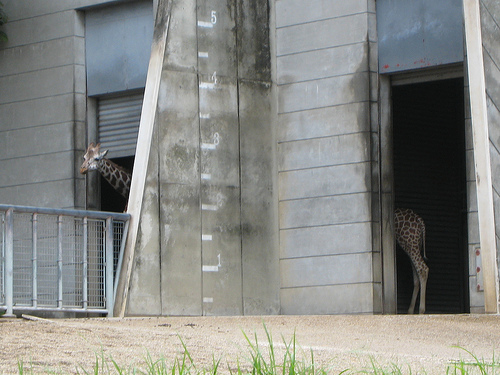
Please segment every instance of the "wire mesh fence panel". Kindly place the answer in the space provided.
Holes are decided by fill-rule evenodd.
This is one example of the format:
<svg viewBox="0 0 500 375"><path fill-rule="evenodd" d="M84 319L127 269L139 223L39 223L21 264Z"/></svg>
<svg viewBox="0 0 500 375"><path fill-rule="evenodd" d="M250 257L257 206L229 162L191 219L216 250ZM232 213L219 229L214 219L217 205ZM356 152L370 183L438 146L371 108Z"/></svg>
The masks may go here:
<svg viewBox="0 0 500 375"><path fill-rule="evenodd" d="M4 280L5 270L5 226L0 224L0 247L1 245L0 252L0 305L5 304L5 284ZM5 223L5 213L0 211L0 217L1 223Z"/></svg>
<svg viewBox="0 0 500 375"><path fill-rule="evenodd" d="M114 253L113 262L113 274L115 278L118 266L121 249L122 241L124 232L125 222L121 221L113 221L113 255Z"/></svg>
<svg viewBox="0 0 500 375"><path fill-rule="evenodd" d="M58 307L58 220L58 216L54 215L38 215L37 220L37 266L36 270L37 280L37 301L39 306L44 307Z"/></svg>
<svg viewBox="0 0 500 375"><path fill-rule="evenodd" d="M83 294L83 281L84 255L83 257L84 247L83 239L84 231L83 218L64 217L62 223L62 263L63 299L62 303L64 307L84 307Z"/></svg>
<svg viewBox="0 0 500 375"><path fill-rule="evenodd" d="M113 288L128 226L129 215L124 214L36 208L30 207L0 205L0 297L0 309L5 309L11 315L13 310L39 309L77 311L87 311L112 313L113 303ZM113 230L112 242L105 232L109 230Z"/></svg>
<svg viewBox="0 0 500 375"><path fill-rule="evenodd" d="M14 304L18 305L31 306L33 299L32 287L33 279L33 263L32 251L33 247L32 226L32 214L16 213L13 218L13 283L14 287L13 292L13 298Z"/></svg>
<svg viewBox="0 0 500 375"><path fill-rule="evenodd" d="M104 249L105 239L105 220L92 220L88 219L88 226L87 264L88 274L87 272L88 286L88 306L94 308L105 307L104 289L105 277L105 266L104 257L105 253Z"/></svg>

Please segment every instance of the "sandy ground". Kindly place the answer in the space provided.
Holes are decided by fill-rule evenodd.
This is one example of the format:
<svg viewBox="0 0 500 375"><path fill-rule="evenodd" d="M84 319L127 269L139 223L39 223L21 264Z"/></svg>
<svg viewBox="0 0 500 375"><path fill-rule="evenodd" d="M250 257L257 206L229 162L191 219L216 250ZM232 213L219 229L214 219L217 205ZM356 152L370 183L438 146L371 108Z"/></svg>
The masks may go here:
<svg viewBox="0 0 500 375"><path fill-rule="evenodd" d="M394 363L405 373L412 373L443 374L453 361L461 359L468 361L472 358L463 350L454 346L461 346L487 361L500 352L500 317L481 315L442 315L400 316L283 316L261 317L181 317L106 319L73 319L42 321L0 318L0 373L18 373L18 361L22 360L26 370L36 373L78 373L93 372L96 358L104 356L112 367L111 358L126 370L145 369L145 359L148 354L155 360L163 358L172 366L174 357L181 358L184 351L181 341L185 344L198 369L209 367L214 359L222 359L217 373L228 373L230 368L234 370L239 360L241 368L249 365L249 346L243 333L247 334L253 343L257 342L262 353L268 353L269 344L263 324L271 334L274 350L282 352L285 346L284 342L290 343L295 334L300 361L310 362L310 354L312 349L315 364L328 369L329 373L337 374L346 369L354 373L371 368L371 360L377 361L379 368L389 369Z"/></svg>

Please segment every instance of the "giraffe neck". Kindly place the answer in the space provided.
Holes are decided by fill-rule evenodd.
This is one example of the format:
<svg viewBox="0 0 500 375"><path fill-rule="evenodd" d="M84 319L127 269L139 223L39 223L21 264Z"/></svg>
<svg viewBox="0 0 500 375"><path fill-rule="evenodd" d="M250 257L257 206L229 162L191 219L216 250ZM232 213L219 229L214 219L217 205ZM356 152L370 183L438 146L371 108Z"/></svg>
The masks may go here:
<svg viewBox="0 0 500 375"><path fill-rule="evenodd" d="M126 198L128 198L130 188L131 180L131 175L121 167L114 163L108 159L103 158L98 165L98 169L101 174L110 184L113 188Z"/></svg>

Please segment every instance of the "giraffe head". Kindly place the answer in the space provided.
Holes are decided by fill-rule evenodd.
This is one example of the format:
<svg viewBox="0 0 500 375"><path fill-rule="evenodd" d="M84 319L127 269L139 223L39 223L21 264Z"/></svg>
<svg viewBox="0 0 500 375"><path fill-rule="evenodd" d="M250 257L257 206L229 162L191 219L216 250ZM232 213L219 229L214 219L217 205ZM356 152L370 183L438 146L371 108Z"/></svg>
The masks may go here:
<svg viewBox="0 0 500 375"><path fill-rule="evenodd" d="M84 161L80 168L80 174L86 174L90 170L98 170L98 165L101 159L104 158L108 151L109 150L100 151L100 142L96 146L92 141L88 147L86 152L84 155Z"/></svg>

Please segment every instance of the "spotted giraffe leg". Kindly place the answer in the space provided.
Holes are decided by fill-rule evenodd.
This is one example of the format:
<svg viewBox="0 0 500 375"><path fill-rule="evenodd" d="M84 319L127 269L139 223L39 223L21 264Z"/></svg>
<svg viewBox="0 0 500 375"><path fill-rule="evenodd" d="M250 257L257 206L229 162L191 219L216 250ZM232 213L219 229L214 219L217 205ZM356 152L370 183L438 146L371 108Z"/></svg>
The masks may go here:
<svg viewBox="0 0 500 375"><path fill-rule="evenodd" d="M421 287L420 301L419 314L424 314L426 309L426 286L428 277L429 269L426 265L421 271L419 275L419 280Z"/></svg>
<svg viewBox="0 0 500 375"><path fill-rule="evenodd" d="M413 278L414 286L414 287L410 305L408 310L408 314L414 314L414 310L420 286L419 276L418 275L412 263Z"/></svg>

